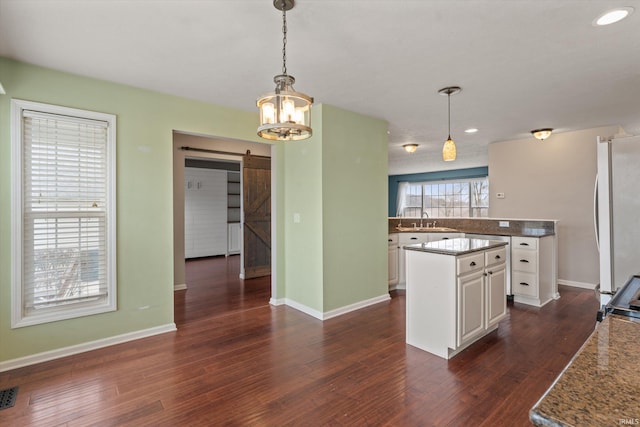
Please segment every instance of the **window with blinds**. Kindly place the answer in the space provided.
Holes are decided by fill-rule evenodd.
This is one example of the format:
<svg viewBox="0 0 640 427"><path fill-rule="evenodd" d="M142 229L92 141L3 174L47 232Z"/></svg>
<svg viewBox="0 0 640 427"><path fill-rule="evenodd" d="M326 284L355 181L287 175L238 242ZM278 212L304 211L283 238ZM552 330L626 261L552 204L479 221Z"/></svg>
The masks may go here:
<svg viewBox="0 0 640 427"><path fill-rule="evenodd" d="M13 100L14 126L14 201L14 307L13 326L23 326L115 310L115 203L114 192L115 116L36 103Z"/></svg>

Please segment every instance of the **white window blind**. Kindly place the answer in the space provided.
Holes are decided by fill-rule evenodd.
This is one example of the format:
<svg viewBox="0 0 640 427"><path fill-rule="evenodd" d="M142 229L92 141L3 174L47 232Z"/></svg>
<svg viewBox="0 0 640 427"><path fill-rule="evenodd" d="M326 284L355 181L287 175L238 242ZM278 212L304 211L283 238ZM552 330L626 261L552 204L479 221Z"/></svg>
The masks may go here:
<svg viewBox="0 0 640 427"><path fill-rule="evenodd" d="M21 116L21 243L20 306L15 321L30 324L89 314L115 308L115 299L111 292L115 292L114 253L112 246L113 209L111 168L110 121L27 109L21 109ZM83 113L76 110L68 111L64 113ZM36 321L23 321L30 318L40 319Z"/></svg>

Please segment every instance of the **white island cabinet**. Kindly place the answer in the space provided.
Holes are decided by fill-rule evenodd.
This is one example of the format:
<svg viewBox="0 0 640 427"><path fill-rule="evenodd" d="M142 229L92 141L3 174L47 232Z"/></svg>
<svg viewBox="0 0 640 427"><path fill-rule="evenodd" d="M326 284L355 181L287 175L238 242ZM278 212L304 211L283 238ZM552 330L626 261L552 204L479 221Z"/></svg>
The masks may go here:
<svg viewBox="0 0 640 427"><path fill-rule="evenodd" d="M449 359L483 336L497 329L499 321L506 317L506 257L505 242L463 238L446 240L406 246L406 277L407 281L406 302L406 340L409 344L444 358Z"/></svg>

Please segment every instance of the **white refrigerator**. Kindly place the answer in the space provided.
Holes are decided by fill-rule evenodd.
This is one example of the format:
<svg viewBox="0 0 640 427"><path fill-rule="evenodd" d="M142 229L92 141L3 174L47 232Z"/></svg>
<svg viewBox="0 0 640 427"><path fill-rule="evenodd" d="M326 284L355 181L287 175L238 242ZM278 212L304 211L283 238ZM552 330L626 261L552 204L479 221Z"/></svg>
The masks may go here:
<svg viewBox="0 0 640 427"><path fill-rule="evenodd" d="M600 265L600 283L601 303L606 304L616 290L624 285L631 275L640 274L640 136L609 139L607 140L598 137L597 146L597 160L598 172L594 200L594 221L599 251Z"/></svg>

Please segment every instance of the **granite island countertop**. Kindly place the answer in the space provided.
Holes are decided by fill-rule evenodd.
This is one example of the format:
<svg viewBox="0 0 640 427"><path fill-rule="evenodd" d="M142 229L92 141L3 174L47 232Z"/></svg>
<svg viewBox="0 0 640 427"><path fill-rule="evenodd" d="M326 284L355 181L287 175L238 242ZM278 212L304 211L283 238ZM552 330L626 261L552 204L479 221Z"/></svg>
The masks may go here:
<svg viewBox="0 0 640 427"><path fill-rule="evenodd" d="M481 239L465 238L455 238L453 239L441 240L424 243L407 245L402 248L409 250L433 253L456 256L478 251L506 246L508 242Z"/></svg>
<svg viewBox="0 0 640 427"><path fill-rule="evenodd" d="M581 426L591 426L598 427L640 424L640 322L626 317L611 314L599 323L593 333L548 390L530 411L529 416L535 426Z"/></svg>

